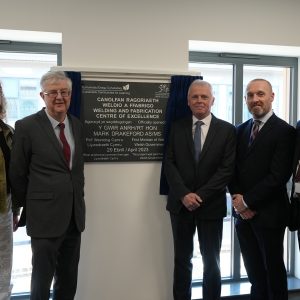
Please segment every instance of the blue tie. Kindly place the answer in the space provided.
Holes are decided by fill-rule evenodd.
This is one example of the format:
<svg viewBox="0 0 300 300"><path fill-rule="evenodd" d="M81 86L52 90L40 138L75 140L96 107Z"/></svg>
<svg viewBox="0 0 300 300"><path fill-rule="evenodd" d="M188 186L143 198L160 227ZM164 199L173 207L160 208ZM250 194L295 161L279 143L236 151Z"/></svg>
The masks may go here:
<svg viewBox="0 0 300 300"><path fill-rule="evenodd" d="M201 150L201 127L204 123L202 121L198 121L194 124L196 124L194 135L194 143L195 157L195 161L198 162Z"/></svg>

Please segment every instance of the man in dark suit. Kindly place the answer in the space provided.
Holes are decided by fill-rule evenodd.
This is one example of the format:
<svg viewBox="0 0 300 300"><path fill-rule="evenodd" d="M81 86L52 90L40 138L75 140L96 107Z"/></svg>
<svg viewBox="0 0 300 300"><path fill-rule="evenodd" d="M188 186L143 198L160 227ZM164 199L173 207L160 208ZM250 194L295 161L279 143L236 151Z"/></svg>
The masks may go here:
<svg viewBox="0 0 300 300"><path fill-rule="evenodd" d="M297 217L292 218L291 223L290 221L289 227L292 231L297 230L298 240L298 245L300 250L300 221L298 211L298 206L300 206L300 170L299 166L300 158L300 121L297 122L296 131L296 142L294 155L293 164L293 178L291 196L291 201L295 201L296 205L292 207L293 211L290 213Z"/></svg>
<svg viewBox="0 0 300 300"><path fill-rule="evenodd" d="M220 300L221 289L220 260L220 254L222 238L223 219L226 215L226 185L231 179L234 168L236 141L236 134L234 126L211 115L211 108L214 102L212 87L209 83L201 80L194 80L189 88L188 95L188 103L193 115L177 121L172 126L166 156L165 171L170 190L168 197L167 209L170 213L174 244L174 275L173 290L174 300L191 300L191 295L193 242L193 238L197 227L200 250L203 260L204 269L203 274L203 300Z"/></svg>
<svg viewBox="0 0 300 300"><path fill-rule="evenodd" d="M247 86L245 100L249 111L254 117L237 127L237 155L235 176L230 188L236 218L236 229L246 269L251 286L251 300L288 300L286 271L283 258L283 240L288 218L288 207L289 203L286 186L292 172L292 160L294 147L295 129L275 115L272 110L272 103L274 99L274 93L271 85L266 79L253 79Z"/></svg>
<svg viewBox="0 0 300 300"><path fill-rule="evenodd" d="M82 126L79 120L67 113L71 98L72 82L62 71L47 72L41 79L41 90L40 95L44 100L46 108L34 114L16 122L11 158L10 173L12 188L12 200L15 205L23 208L19 226L26 225L28 235L31 236L32 256L31 300L49 300L51 282L54 276L53 300L68 300L73 299L76 292L78 266L80 251L81 234L85 226L85 218L83 157L82 152Z"/></svg>

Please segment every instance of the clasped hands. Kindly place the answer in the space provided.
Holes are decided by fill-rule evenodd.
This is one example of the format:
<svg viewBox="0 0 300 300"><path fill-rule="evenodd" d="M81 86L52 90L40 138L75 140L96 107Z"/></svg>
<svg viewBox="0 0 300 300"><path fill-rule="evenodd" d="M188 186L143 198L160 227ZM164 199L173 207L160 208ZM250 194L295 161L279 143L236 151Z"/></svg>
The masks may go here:
<svg viewBox="0 0 300 300"><path fill-rule="evenodd" d="M183 197L182 200L183 205L190 211L194 211L195 210L199 207L201 206L202 200L197 194L193 193L189 193Z"/></svg>
<svg viewBox="0 0 300 300"><path fill-rule="evenodd" d="M243 196L240 194L235 194L233 195L232 196L232 204L236 213L240 215L242 219L247 219L245 220L251 219L256 215L256 211L251 210L251 209L246 206L243 200Z"/></svg>

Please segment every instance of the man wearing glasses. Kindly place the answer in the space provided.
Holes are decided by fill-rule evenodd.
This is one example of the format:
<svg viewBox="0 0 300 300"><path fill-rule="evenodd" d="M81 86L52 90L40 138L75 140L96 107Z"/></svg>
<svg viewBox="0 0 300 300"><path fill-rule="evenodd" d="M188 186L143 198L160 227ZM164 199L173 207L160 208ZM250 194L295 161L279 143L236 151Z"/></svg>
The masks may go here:
<svg viewBox="0 0 300 300"><path fill-rule="evenodd" d="M59 300L66 299L73 299L76 294L78 266L80 251L81 233L85 228L84 180L82 146L82 126L79 120L67 113L71 99L72 82L62 71L51 71L42 76L40 84L42 90L40 94L45 103L46 107L40 111L16 122L12 153L11 155L10 176L12 187L12 200L15 205L23 208L21 217L18 226L26 225L27 233L31 238L32 254L31 300L48 300L50 296L50 286L54 277L53 294L53 299Z"/></svg>

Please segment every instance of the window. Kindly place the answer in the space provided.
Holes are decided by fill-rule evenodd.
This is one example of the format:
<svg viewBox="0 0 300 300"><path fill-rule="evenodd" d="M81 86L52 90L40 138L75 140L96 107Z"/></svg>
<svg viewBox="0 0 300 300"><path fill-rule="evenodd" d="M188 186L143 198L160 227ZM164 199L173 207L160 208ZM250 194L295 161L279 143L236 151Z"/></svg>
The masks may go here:
<svg viewBox="0 0 300 300"><path fill-rule="evenodd" d="M246 85L251 79L258 78L265 78L271 82L275 93L275 99L273 105L273 109L277 115L291 124L295 125L297 117L296 113L297 109L296 105L297 101L297 70L298 62L297 58L240 54L220 53L212 53L191 51L189 58L189 69L194 71L201 72L203 79L209 81L213 86L216 100L212 109L213 114L236 125L241 123L250 118L250 115L244 101L244 93ZM235 281L243 279L247 276L243 263L239 248L238 241L234 229L234 225L231 216L231 204L230 197L228 194L227 201L228 212L223 225L223 240L221 252L221 273L223 281ZM295 242L295 236L287 231L285 237L284 244L285 254L285 262L288 273L294 275L293 263L294 259L293 246ZM193 273L193 278L194 284L200 283L202 279L202 261L198 244L197 236L195 234L195 247L193 261L194 266Z"/></svg>
<svg viewBox="0 0 300 300"><path fill-rule="evenodd" d="M52 67L61 63L61 45L45 44L21 43L8 42L10 43L0 43L0 81L2 82L4 94L7 100L7 113L6 122L13 127L17 120L36 112L44 106L43 100L39 96L40 87L39 86L40 77ZM14 234L13 270L12 273L13 295L20 294L24 294L28 293L30 288L31 268L31 254L30 239L27 235L24 227L18 229Z"/></svg>

